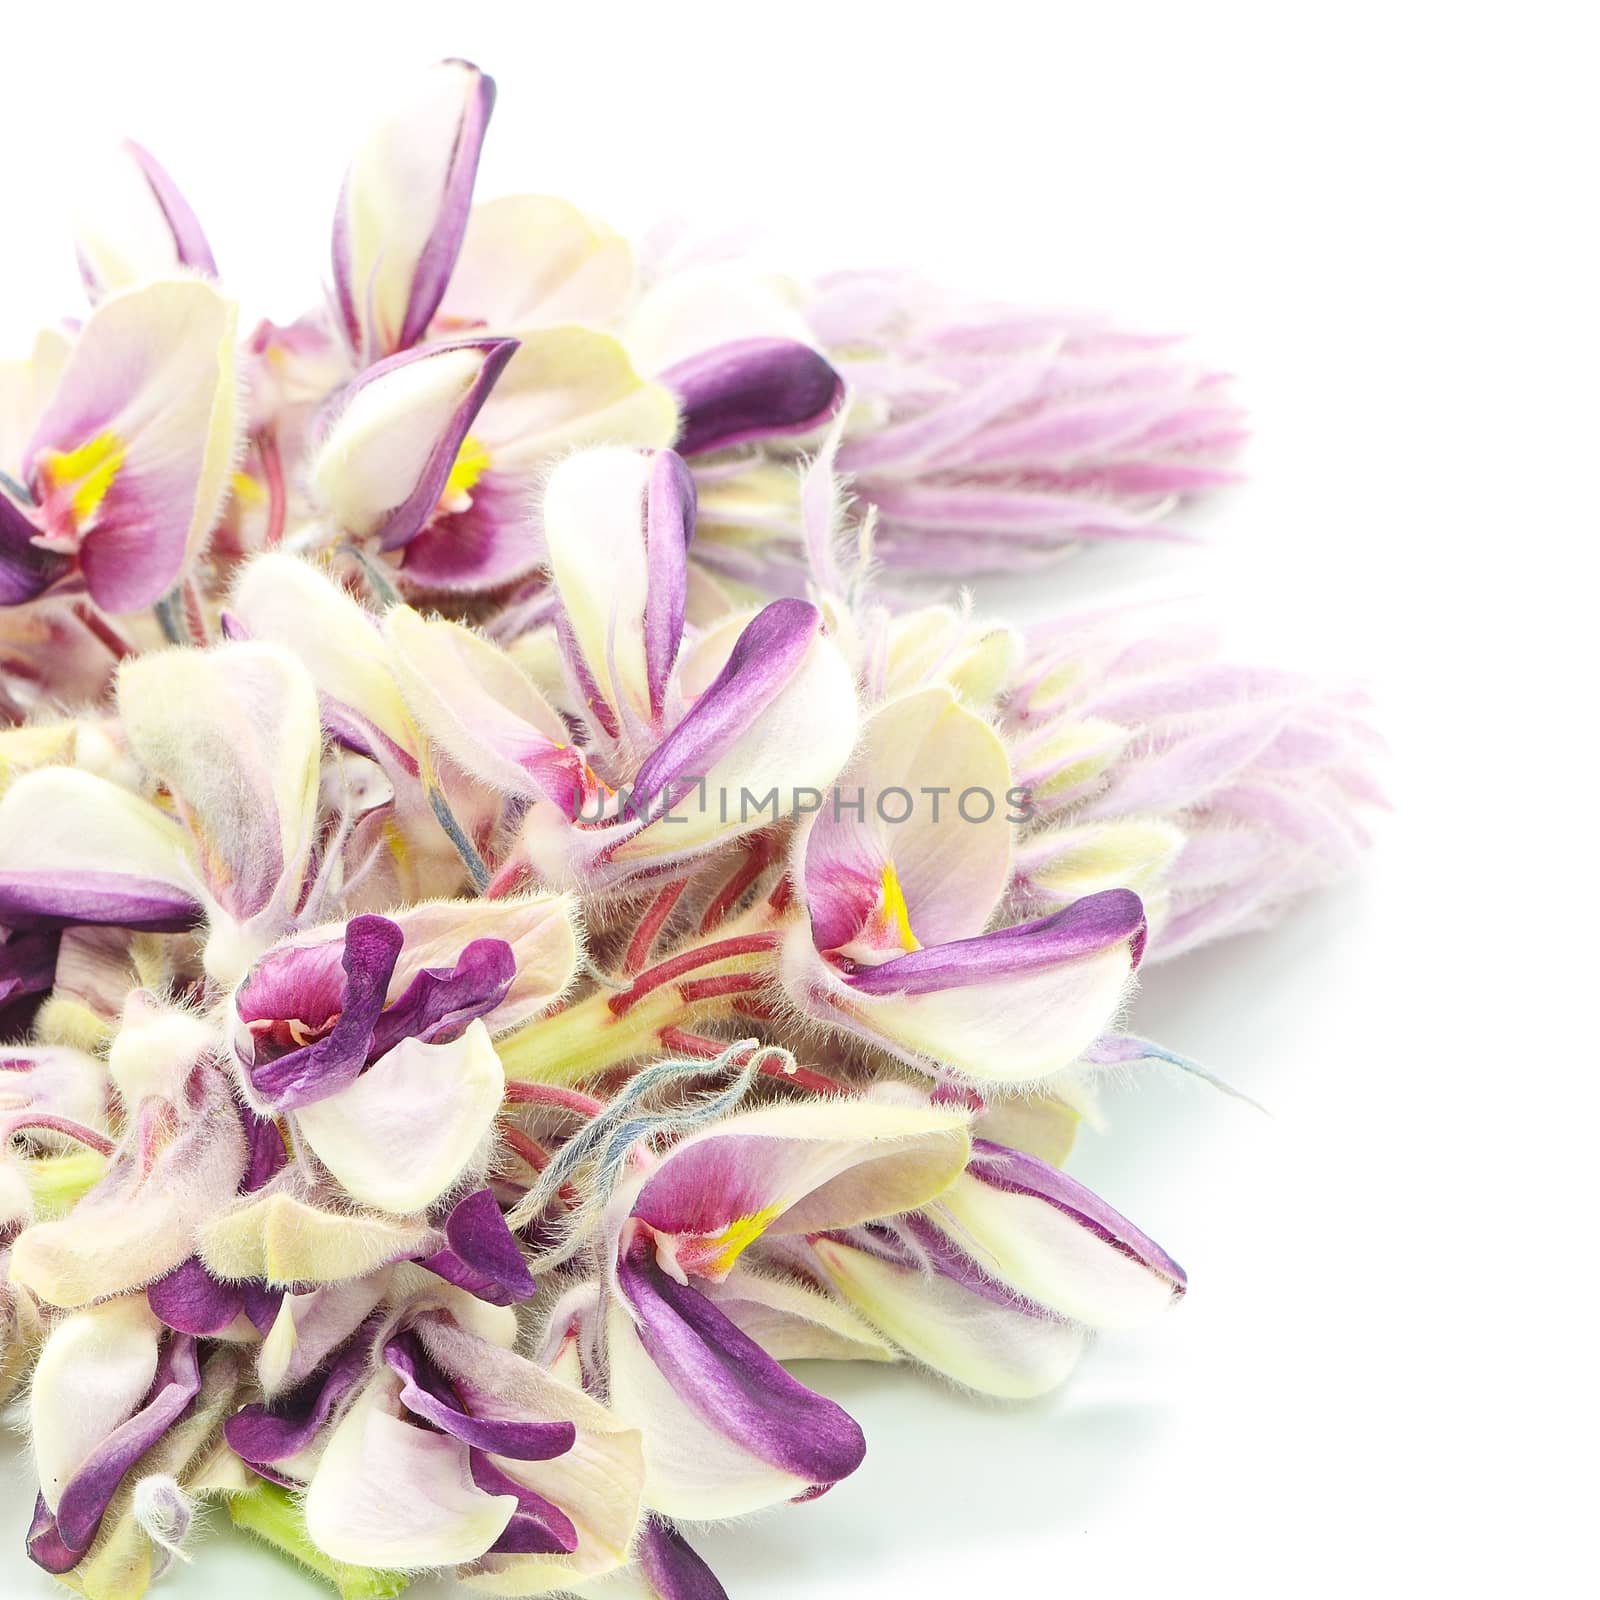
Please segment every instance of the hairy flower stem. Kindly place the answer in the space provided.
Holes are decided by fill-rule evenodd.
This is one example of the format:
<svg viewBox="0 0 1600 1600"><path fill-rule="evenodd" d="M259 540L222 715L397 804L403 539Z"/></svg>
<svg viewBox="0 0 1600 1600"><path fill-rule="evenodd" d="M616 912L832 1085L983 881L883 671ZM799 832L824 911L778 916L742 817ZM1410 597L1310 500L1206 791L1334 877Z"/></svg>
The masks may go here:
<svg viewBox="0 0 1600 1600"><path fill-rule="evenodd" d="M761 1075L818 1093L842 1095L852 1092L844 1083L811 1069L773 1056L762 1061L758 1070ZM708 1060L718 1058L727 1048L725 1041L708 1038L676 1027L670 1027L662 1031L662 1044L676 1054ZM741 1064L750 1056L748 1050L736 1056L735 1061Z"/></svg>
<svg viewBox="0 0 1600 1600"><path fill-rule="evenodd" d="M605 1109L605 1103L593 1097L556 1085L519 1080L507 1085L507 1099L517 1104L535 1104L560 1108L584 1118L593 1117Z"/></svg>
<svg viewBox="0 0 1600 1600"><path fill-rule="evenodd" d="M20 1133L37 1132L51 1132L71 1140L103 1156L110 1157L115 1147L111 1140L98 1132L74 1120L60 1116L42 1113L28 1113L16 1117L0 1125L0 1147L9 1142L10 1138Z"/></svg>
<svg viewBox="0 0 1600 1600"><path fill-rule="evenodd" d="M720 923L766 870L776 857L777 846L772 834L760 833L743 842L744 862L722 885L707 905L699 926L699 933L706 935Z"/></svg>
<svg viewBox="0 0 1600 1600"><path fill-rule="evenodd" d="M678 880L668 884L659 891L641 916L624 958L624 970L632 974L645 966L662 928L688 885L686 880Z"/></svg>
<svg viewBox="0 0 1600 1600"><path fill-rule="evenodd" d="M735 1004L761 987L772 973L777 935L761 911L746 919L747 925L729 936L691 946L641 972L622 990L600 989L559 1012L523 1026L496 1043L508 1081L568 1086L664 1050L663 1033L671 1028L694 1033L708 1023L736 1021Z"/></svg>
<svg viewBox="0 0 1600 1600"><path fill-rule="evenodd" d="M607 1003L610 1009L619 1016L630 1010L645 997L672 981L710 965L722 966L724 971L682 985L685 999L697 997L703 993L718 994L729 991L717 986L723 978L741 976L747 969L737 966L725 967L724 963L752 955L763 956L773 948L776 935L762 932L736 936L689 948L638 974L631 985L611 996ZM752 986L738 985L739 990Z"/></svg>
<svg viewBox="0 0 1600 1600"><path fill-rule="evenodd" d="M72 607L73 612L87 629L116 660L120 661L139 654L138 647L88 600L81 600Z"/></svg>

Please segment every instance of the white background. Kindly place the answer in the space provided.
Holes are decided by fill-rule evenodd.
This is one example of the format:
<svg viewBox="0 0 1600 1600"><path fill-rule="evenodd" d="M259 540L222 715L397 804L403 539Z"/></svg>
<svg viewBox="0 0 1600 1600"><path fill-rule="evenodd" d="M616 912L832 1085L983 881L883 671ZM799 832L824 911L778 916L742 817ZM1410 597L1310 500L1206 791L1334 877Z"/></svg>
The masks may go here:
<svg viewBox="0 0 1600 1600"><path fill-rule="evenodd" d="M332 202L353 134L393 76L448 53L476 58L501 84L479 192L559 191L629 230L672 210L764 226L774 259L795 265L908 263L990 292L1106 307L1145 327L1196 331L1199 351L1233 370L1256 421L1249 482L1198 517L1203 545L1079 558L1052 580L1061 604L1125 581L1200 594L1253 656L1361 676L1380 698L1397 809L1365 874L1285 923L1148 974L1135 1022L1268 1103L1270 1121L1189 1083L1147 1078L1116 1093L1110 1134L1084 1139L1076 1170L1166 1243L1191 1272L1188 1303L1152 1333L1102 1342L1061 1396L1030 1408L978 1405L901 1371L827 1375L869 1432L867 1465L826 1499L698 1539L736 1599L1209 1594L1592 1593L1595 1093L1593 1015L1593 754L1597 321L1595 46L1583 7L1131 5L485 5L56 7L26 0L7 14L0 351L22 354L34 322L78 307L66 232L76 163L124 130L160 154L197 209L246 312L288 318L320 292ZM292 1597L317 1591L270 1558L217 1539L171 1594ZM55 1593L19 1554L28 1501L13 1454L4 1463L0 1595ZM982 589L984 603L1043 605L1033 583Z"/></svg>

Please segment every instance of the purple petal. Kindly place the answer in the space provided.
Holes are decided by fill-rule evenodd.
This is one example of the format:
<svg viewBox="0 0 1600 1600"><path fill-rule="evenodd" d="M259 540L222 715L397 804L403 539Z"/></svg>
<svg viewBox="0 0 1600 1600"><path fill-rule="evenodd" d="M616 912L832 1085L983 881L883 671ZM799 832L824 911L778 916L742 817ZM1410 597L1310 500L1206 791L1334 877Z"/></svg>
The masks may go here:
<svg viewBox="0 0 1600 1600"><path fill-rule="evenodd" d="M681 361L660 374L660 380L678 396L685 420L676 448L683 456L720 449L745 441L810 431L833 413L843 396L843 382L831 365L813 348L793 340L760 338L727 343Z"/></svg>
<svg viewBox="0 0 1600 1600"><path fill-rule="evenodd" d="M289 1459L310 1445L343 1401L368 1373L378 1323L369 1319L333 1357L324 1370L275 1403L275 1411L260 1401L246 1405L224 1424L224 1436L235 1453L254 1468Z"/></svg>
<svg viewBox="0 0 1600 1600"><path fill-rule="evenodd" d="M519 345L515 339L477 339L430 345L419 351L405 351L373 364L345 390L338 404L342 407L362 388L404 366L458 350L475 349L485 353L481 368L452 414L448 426L438 435L411 493L371 532L385 552L405 546L433 516L465 436L497 379Z"/></svg>
<svg viewBox="0 0 1600 1600"><path fill-rule="evenodd" d="M684 622L688 573L687 553L694 529L697 496L693 479L681 456L672 450L657 452L648 484L645 517L648 586L644 622L644 642L651 708L659 716L663 708L665 689L680 646Z"/></svg>
<svg viewBox="0 0 1600 1600"><path fill-rule="evenodd" d="M681 1397L710 1424L757 1457L814 1485L830 1485L854 1471L865 1455L865 1442L858 1424L836 1404L799 1383L702 1294L664 1274L648 1251L624 1258L618 1265L619 1283L636 1316L638 1337L651 1359Z"/></svg>
<svg viewBox="0 0 1600 1600"><path fill-rule="evenodd" d="M450 161L433 229L414 266L405 313L393 348L405 350L423 336L446 290L465 232L483 139L494 107L496 91L494 80L469 63L451 60L444 64L467 66L475 75L475 82L456 129ZM364 347L365 300L371 285L352 282L347 227L347 195L341 191L333 234L334 283L341 323L353 349L368 360L374 352Z"/></svg>
<svg viewBox="0 0 1600 1600"><path fill-rule="evenodd" d="M205 1337L214 1336L230 1326L244 1309L244 1295L240 1285L223 1283L212 1277L197 1256L191 1258L148 1286L146 1292L151 1311L169 1328L181 1333Z"/></svg>
<svg viewBox="0 0 1600 1600"><path fill-rule="evenodd" d="M469 1265L455 1251L444 1248L418 1259L418 1264L435 1275L489 1304L500 1306L511 1306L523 1297L515 1294Z"/></svg>
<svg viewBox="0 0 1600 1600"><path fill-rule="evenodd" d="M577 684L585 703L604 732L611 738L616 738L621 730L613 711L589 669L563 609L554 619L554 626L561 648L563 657Z"/></svg>
<svg viewBox="0 0 1600 1600"><path fill-rule="evenodd" d="M490 1548L490 1553L515 1554L571 1554L578 1548L578 1533L572 1522L557 1506L499 1469L485 1452L473 1448L469 1453L469 1466L475 1486L492 1495L514 1495L519 1505L500 1538Z"/></svg>
<svg viewBox="0 0 1600 1600"><path fill-rule="evenodd" d="M482 145L496 99L495 80L478 71L474 92L466 105L458 131L435 227L414 271L406 316L399 335L401 348L409 347L424 335L445 292L459 253L468 220Z"/></svg>
<svg viewBox="0 0 1600 1600"><path fill-rule="evenodd" d="M1146 938L1143 904L1133 891L1116 889L1087 896L1051 916L972 938L917 950L874 967L861 967L845 976L850 987L866 995L921 994L977 985L1046 970L1074 960L1096 955L1127 939L1132 945L1133 962L1136 967Z"/></svg>
<svg viewBox="0 0 1600 1600"><path fill-rule="evenodd" d="M444 1379L435 1372L413 1335L405 1334L385 1344L384 1361L403 1378L400 1401L417 1416L477 1449L520 1460L546 1460L568 1453L576 1441L576 1427L570 1422L523 1421L480 1417L463 1410Z"/></svg>
<svg viewBox="0 0 1600 1600"><path fill-rule="evenodd" d="M262 1188L287 1162L289 1158L282 1132L271 1118L262 1117L244 1107L241 1113L248 1153L246 1170L239 1187L239 1193L250 1194Z"/></svg>
<svg viewBox="0 0 1600 1600"><path fill-rule="evenodd" d="M516 958L508 942L497 938L480 938L465 946L452 969L428 968L419 971L403 993L378 1018L372 1032L371 1058L376 1060L404 1039L415 1038L427 1043L450 1042L474 1020L500 1005L516 976Z"/></svg>
<svg viewBox="0 0 1600 1600"><path fill-rule="evenodd" d="M330 738L346 748L370 758L387 772L397 770L414 779L418 772L417 761L363 715L323 693L319 698L321 722ZM430 527L419 539L433 532Z"/></svg>
<svg viewBox="0 0 1600 1600"><path fill-rule="evenodd" d="M201 916L198 904L171 883L106 872L51 872L15 871L0 873L0 921L13 927L111 926L150 932L179 932L192 927Z"/></svg>
<svg viewBox="0 0 1600 1600"><path fill-rule="evenodd" d="M1021 1296L1011 1285L1002 1283L983 1270L957 1243L927 1221L922 1214L912 1213L896 1220L915 1242L914 1250L885 1230L874 1225L850 1234L831 1235L850 1248L862 1249L911 1270L931 1270L976 1297L1043 1320L1061 1321L1055 1314Z"/></svg>
<svg viewBox="0 0 1600 1600"><path fill-rule="evenodd" d="M501 1002L515 977L515 956L503 939L479 939L466 946L452 969L422 969L390 1007L384 1004L405 936L398 924L381 916L367 913L348 922L343 941L300 948L289 946L268 954L242 986L237 1011L244 1022L292 1020L317 1028L338 1016L327 1036L248 1069L254 1094L276 1115L323 1099L352 1084L366 1066L406 1038L445 1043ZM332 1005L329 980L336 951L344 972L343 995Z"/></svg>
<svg viewBox="0 0 1600 1600"><path fill-rule="evenodd" d="M525 575L540 564L541 550L531 509L532 494L528 484L488 470L471 489L471 505L464 511L437 516L405 544L402 568L408 582L421 588L457 592L475 592L498 586Z"/></svg>
<svg viewBox="0 0 1600 1600"><path fill-rule="evenodd" d="M30 1560L47 1572L57 1575L70 1571L81 1561L86 1551L69 1548L60 1535L57 1521L41 1494L36 1496L35 1511L26 1539L26 1548Z"/></svg>
<svg viewBox="0 0 1600 1600"><path fill-rule="evenodd" d="M345 1005L346 930L316 942L281 945L266 952L248 973L234 1000L238 1019L245 1024L296 1020L308 1029L324 1029L336 1020Z"/></svg>
<svg viewBox="0 0 1600 1600"><path fill-rule="evenodd" d="M1000 1191L1027 1196L1044 1202L1139 1264L1169 1279L1179 1295L1187 1289L1187 1277L1181 1266L1151 1238L1075 1179L1031 1155L982 1139L974 1139L968 1175Z"/></svg>
<svg viewBox="0 0 1600 1600"><path fill-rule="evenodd" d="M347 923L342 953L345 984L342 1008L330 1034L249 1071L251 1088L276 1114L323 1099L352 1083L369 1060L373 1036L403 942L403 934L396 922L368 913ZM290 949L268 957L276 968L291 963L303 953ZM320 949L303 952L306 961L324 957L327 952Z"/></svg>
<svg viewBox="0 0 1600 1600"><path fill-rule="evenodd" d="M53 929L0 931L0 1040L26 1037L39 1007L53 987L61 932Z"/></svg>
<svg viewBox="0 0 1600 1600"><path fill-rule="evenodd" d="M704 777L718 758L754 723L799 669L821 627L821 615L810 602L784 598L767 605L743 630L720 674L639 770L632 790L639 805L647 804L678 779Z"/></svg>
<svg viewBox="0 0 1600 1600"><path fill-rule="evenodd" d="M534 1294L535 1284L526 1262L492 1192L486 1187L467 1195L454 1206L444 1225L451 1254L514 1301L524 1299Z"/></svg>
<svg viewBox="0 0 1600 1600"><path fill-rule="evenodd" d="M186 1412L201 1387L196 1345L192 1339L179 1333L166 1341L152 1387L141 1409L111 1432L71 1477L60 1496L55 1519L61 1541L73 1550L86 1551L92 1542L106 1508L128 1471Z"/></svg>
<svg viewBox="0 0 1600 1600"><path fill-rule="evenodd" d="M191 463L179 457L170 463L137 440L141 453L124 465L107 491L93 526L84 531L76 560L90 596L101 610L114 614L133 612L154 604L181 576L187 557L184 516L194 508L195 478L180 476ZM196 457L201 440L194 440Z"/></svg>
<svg viewBox="0 0 1600 1600"><path fill-rule="evenodd" d="M16 605L32 599L68 570L71 564L69 557L42 549L32 542L38 530L4 492L0 489L0 607Z"/></svg>
<svg viewBox="0 0 1600 1600"><path fill-rule="evenodd" d="M650 1514L642 1525L635 1555L649 1583L661 1600L728 1600L727 1592L700 1556L692 1549L673 1523Z"/></svg>
<svg viewBox="0 0 1600 1600"><path fill-rule="evenodd" d="M813 942L819 951L837 951L860 934L879 907L884 884L885 848L878 838L861 827L831 821L822 814L807 841L804 859L804 881Z"/></svg>
<svg viewBox="0 0 1600 1600"><path fill-rule="evenodd" d="M218 277L218 271L210 246L195 214L169 175L150 153L132 140L125 140L124 145L145 179L171 233L177 260L181 265L193 268L211 277Z"/></svg>
<svg viewBox="0 0 1600 1600"><path fill-rule="evenodd" d="M277 1318L285 1296L286 1290L253 1280L240 1285L246 1315L258 1332L264 1335L270 1331Z"/></svg>

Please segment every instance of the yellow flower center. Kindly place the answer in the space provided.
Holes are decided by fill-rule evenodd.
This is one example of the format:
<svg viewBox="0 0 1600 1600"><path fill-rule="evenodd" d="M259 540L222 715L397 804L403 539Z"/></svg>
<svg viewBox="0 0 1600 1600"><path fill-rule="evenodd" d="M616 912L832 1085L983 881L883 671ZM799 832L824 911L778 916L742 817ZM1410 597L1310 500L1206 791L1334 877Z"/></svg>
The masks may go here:
<svg viewBox="0 0 1600 1600"><path fill-rule="evenodd" d="M113 432L105 430L68 452L48 451L43 457L41 472L49 486L49 499L59 506L62 499L76 531L83 532L95 517L121 469L126 456L126 446Z"/></svg>
<svg viewBox="0 0 1600 1600"><path fill-rule="evenodd" d="M772 1205L752 1214L737 1218L721 1231L704 1239L695 1253L704 1264L700 1269L703 1275L721 1278L728 1272L746 1248L758 1240L782 1209L782 1205Z"/></svg>
<svg viewBox="0 0 1600 1600"><path fill-rule="evenodd" d="M471 492L491 463L490 453L481 441L469 434L462 441L440 497L440 508L448 513L462 511L471 505Z"/></svg>
<svg viewBox="0 0 1600 1600"><path fill-rule="evenodd" d="M243 505L254 506L264 504L267 498L266 492L256 479L241 470L232 473L231 484L235 498Z"/></svg>
<svg viewBox="0 0 1600 1600"><path fill-rule="evenodd" d="M883 869L880 913L886 927L894 932L903 951L912 952L922 948L912 929L907 905L893 863L886 862Z"/></svg>

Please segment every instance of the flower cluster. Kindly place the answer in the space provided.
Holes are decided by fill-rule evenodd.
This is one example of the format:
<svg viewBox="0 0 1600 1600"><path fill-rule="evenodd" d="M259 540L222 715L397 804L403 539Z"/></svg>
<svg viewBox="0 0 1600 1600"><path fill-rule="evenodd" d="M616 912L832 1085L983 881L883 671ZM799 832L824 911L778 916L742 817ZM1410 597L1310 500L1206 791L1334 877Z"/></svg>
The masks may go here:
<svg viewBox="0 0 1600 1600"><path fill-rule="evenodd" d="M632 1593L697 1600L724 1592L678 1528L818 1495L854 1472L866 1447L855 1420L789 1369L808 1358L911 1362L988 1395L1037 1396L1069 1373L1088 1335L1158 1317L1186 1288L1173 1257L1061 1167L1102 1074L1170 1054L1119 1029L1135 969L1261 919L1351 858L1374 794L1360 704L1293 678L1225 665L1209 641L1136 612L1073 617L1027 632L901 596L882 576L1017 566L1074 540L1144 531L1173 499L1219 480L1240 427L1224 391L1152 342L1079 320L967 305L882 274L778 286L734 262L630 245L568 204L538 195L471 204L494 85L455 60L421 75L356 151L336 209L329 306L243 335L197 217L148 153L125 147L117 206L77 241L91 309L0 375L0 1171L0 1396L25 1387L39 1491L28 1556L94 1600L138 1596L173 1561L205 1502L355 1596L390 1595L425 1568L497 1595Z"/></svg>

